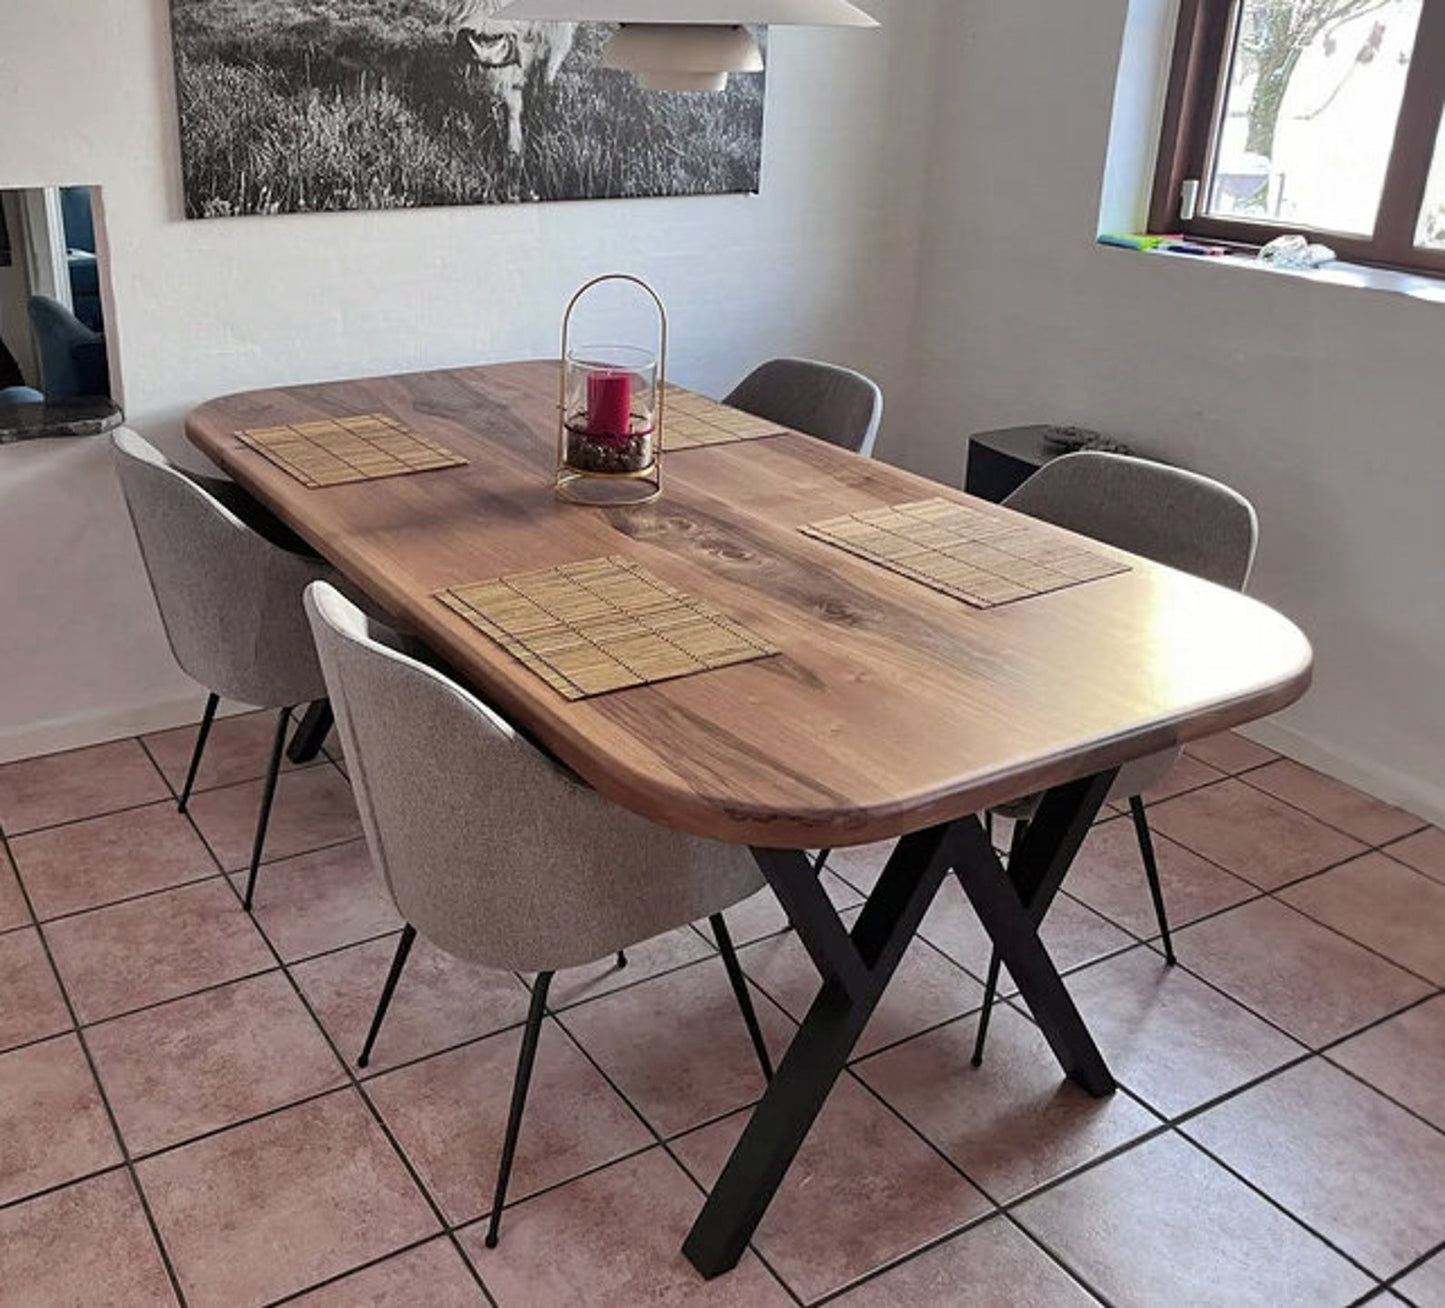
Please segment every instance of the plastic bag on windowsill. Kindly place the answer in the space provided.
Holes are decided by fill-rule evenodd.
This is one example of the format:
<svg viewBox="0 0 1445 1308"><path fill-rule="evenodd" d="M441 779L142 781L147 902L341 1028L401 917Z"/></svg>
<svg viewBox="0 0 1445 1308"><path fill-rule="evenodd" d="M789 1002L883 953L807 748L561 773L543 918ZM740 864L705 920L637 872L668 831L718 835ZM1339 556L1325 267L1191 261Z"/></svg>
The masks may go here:
<svg viewBox="0 0 1445 1308"><path fill-rule="evenodd" d="M1316 268L1334 261L1337 257L1336 252L1328 246L1310 243L1304 235L1285 235L1272 240L1259 251L1258 260L1277 268L1296 270Z"/></svg>

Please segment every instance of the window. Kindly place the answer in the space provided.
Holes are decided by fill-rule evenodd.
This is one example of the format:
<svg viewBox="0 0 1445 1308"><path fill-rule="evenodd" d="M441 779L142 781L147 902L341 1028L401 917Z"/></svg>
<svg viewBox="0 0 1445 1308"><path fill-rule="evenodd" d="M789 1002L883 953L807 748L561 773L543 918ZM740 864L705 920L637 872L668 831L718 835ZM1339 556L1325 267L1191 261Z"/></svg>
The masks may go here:
<svg viewBox="0 0 1445 1308"><path fill-rule="evenodd" d="M1150 214L1151 231L1258 245L1286 232L1302 232L1335 248L1344 259L1445 274L1445 0L1183 0L1165 111L1164 133Z"/></svg>

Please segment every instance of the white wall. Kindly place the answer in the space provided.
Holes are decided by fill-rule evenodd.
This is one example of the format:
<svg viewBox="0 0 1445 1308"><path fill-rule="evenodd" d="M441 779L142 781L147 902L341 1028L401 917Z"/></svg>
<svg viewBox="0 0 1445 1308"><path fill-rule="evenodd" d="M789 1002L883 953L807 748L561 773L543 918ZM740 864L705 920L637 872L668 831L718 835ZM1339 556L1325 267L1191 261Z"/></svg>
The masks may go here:
<svg viewBox="0 0 1445 1308"><path fill-rule="evenodd" d="M916 389L893 403L904 459L922 472L957 483L968 431L1034 421L1072 421L1118 434L1149 451L1229 481L1253 498L1264 534L1253 591L1297 620L1316 643L1316 688L1268 734L1298 756L1434 817L1445 817L1445 531L1440 487L1445 486L1445 305L1207 263L1098 248L1094 243L1127 0L964 0L946 5L923 250Z"/></svg>
<svg viewBox="0 0 1445 1308"><path fill-rule="evenodd" d="M51 0L0 4L0 186L99 183L110 252L112 349L130 422L176 450L185 412L208 397L264 385L551 354L565 297L591 274L622 268L651 278L673 310L675 378L705 388L723 388L755 361L774 352L817 353L866 367L895 392L902 388L918 268L916 258L936 0L868 0L886 24L880 32L774 32L762 196L183 221L166 0ZM101 441L39 443L0 448L0 760L172 720L200 699L167 656Z"/></svg>

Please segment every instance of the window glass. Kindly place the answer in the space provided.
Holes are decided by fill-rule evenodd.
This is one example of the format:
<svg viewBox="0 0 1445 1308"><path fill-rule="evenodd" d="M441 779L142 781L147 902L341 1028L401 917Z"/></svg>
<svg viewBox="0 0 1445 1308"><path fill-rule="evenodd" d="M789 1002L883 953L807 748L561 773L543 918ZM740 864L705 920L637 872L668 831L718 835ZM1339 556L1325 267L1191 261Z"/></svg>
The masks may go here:
<svg viewBox="0 0 1445 1308"><path fill-rule="evenodd" d="M1421 13L1422 0L1240 0L1235 45L1215 148L1207 211L1214 216L1369 237L1374 231ZM1445 185L1438 157L1436 187Z"/></svg>
<svg viewBox="0 0 1445 1308"><path fill-rule="evenodd" d="M1445 251L1445 122L1443 122L1438 134L1434 157L1421 214L1416 240L1417 246Z"/></svg>

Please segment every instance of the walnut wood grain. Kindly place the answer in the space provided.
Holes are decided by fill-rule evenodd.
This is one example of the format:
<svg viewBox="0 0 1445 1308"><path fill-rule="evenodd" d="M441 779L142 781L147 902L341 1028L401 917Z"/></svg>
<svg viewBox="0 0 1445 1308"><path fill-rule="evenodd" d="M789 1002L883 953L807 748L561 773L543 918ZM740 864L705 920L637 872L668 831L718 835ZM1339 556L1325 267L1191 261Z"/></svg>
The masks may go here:
<svg viewBox="0 0 1445 1308"><path fill-rule="evenodd" d="M669 826L740 843L785 848L847 845L897 836L1266 715L1295 701L1309 685L1312 651L1295 625L1256 601L1129 555L1130 572L983 612L801 534L804 524L885 504L961 493L795 433L668 455L663 499L647 506L601 509L562 504L552 494L557 365L541 361L252 392L206 403L187 419L189 437L403 624L433 646L482 696L545 744L610 799ZM622 554L714 605L783 651L779 657L571 704L433 597L434 592L515 571ZM386 412L470 459L468 466L349 486L307 489L239 441L236 430L324 417Z"/></svg>

